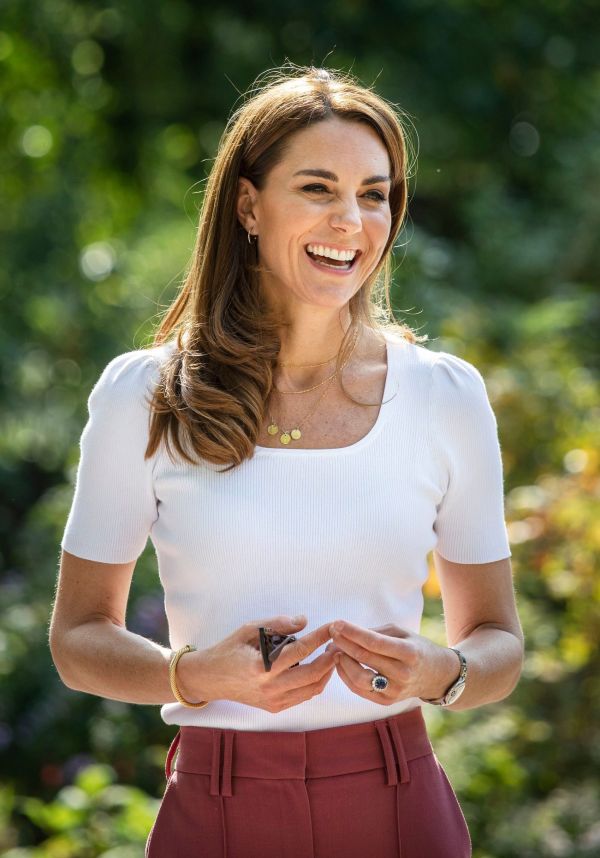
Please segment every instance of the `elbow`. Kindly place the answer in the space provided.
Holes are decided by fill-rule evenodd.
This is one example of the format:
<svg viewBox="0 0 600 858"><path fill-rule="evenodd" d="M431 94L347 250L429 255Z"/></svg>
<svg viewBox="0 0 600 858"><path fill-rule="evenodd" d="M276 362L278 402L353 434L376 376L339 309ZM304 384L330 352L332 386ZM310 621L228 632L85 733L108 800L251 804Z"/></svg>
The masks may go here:
<svg viewBox="0 0 600 858"><path fill-rule="evenodd" d="M68 688L75 691L82 691L86 690L74 678L69 669L69 660L61 644L61 640L59 636L51 631L49 639L49 648L52 659L59 678L64 685Z"/></svg>
<svg viewBox="0 0 600 858"><path fill-rule="evenodd" d="M522 633L514 635L515 642L514 647L514 656L512 660L512 669L508 675L506 683L497 698L494 702L499 702L508 698L513 692L517 686L521 677L524 664L524 641Z"/></svg>
<svg viewBox="0 0 600 858"><path fill-rule="evenodd" d="M61 667L53 655L53 661L59 678L63 685L69 689L74 691L90 693L90 689L74 679L71 674L65 671L64 666Z"/></svg>
<svg viewBox="0 0 600 858"><path fill-rule="evenodd" d="M505 688L504 693L494 702L499 702L502 700L506 700L513 692L517 686L521 675L521 670L519 669L515 674L512 679L509 683Z"/></svg>
<svg viewBox="0 0 600 858"><path fill-rule="evenodd" d="M522 634L518 642L518 655L515 661L515 670L512 684L509 691L509 695L515 689L519 682L523 671L525 657L524 640Z"/></svg>
<svg viewBox="0 0 600 858"><path fill-rule="evenodd" d="M66 662L62 656L60 646L56 636L51 634L49 641L49 648L53 663L57 673L62 683L67 687L74 690L72 682L65 669Z"/></svg>

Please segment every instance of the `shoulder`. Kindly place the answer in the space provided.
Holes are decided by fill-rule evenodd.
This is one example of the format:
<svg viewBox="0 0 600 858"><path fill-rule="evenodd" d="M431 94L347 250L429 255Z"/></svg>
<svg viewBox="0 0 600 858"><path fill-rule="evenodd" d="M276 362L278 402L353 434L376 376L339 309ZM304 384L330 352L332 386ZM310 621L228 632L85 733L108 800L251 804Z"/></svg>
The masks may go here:
<svg viewBox="0 0 600 858"><path fill-rule="evenodd" d="M412 378L412 383L422 390L427 392L429 416L439 426L441 421L446 427L451 423L457 427L457 431L464 429L466 425L475 425L482 420L495 422L484 379L478 368L467 360L445 351L436 351L421 344L411 342L399 336L385 333L389 347L396 349L398 359L402 353L404 359L396 362L396 366L403 366L408 380Z"/></svg>
<svg viewBox="0 0 600 858"><path fill-rule="evenodd" d="M159 346L125 352L114 357L104 368L92 389L89 398L89 405L109 404L121 408L130 408L133 404L141 402L147 394L151 394L154 386L159 380L161 366L174 349L174 343L168 343Z"/></svg>
<svg viewBox="0 0 600 858"><path fill-rule="evenodd" d="M451 398L461 398L480 397L482 392L485 392L485 382L480 372L476 366L464 359L446 352L430 352L432 371L432 383L439 395Z"/></svg>
<svg viewBox="0 0 600 858"><path fill-rule="evenodd" d="M459 397L480 396L485 389L485 384L479 369L466 360L450 353L442 351L436 351L420 343L413 343L394 331L390 332L386 331L384 335L389 348L394 349L398 353L403 352L412 371L420 370L424 377L428 376L438 395L453 398Z"/></svg>
<svg viewBox="0 0 600 858"><path fill-rule="evenodd" d="M495 424L496 419L490 403L484 379L478 368L466 360L450 353L425 350L429 353L427 359L431 368L430 405L431 417L435 420L442 420L446 426L453 424L458 431L467 433L468 428L481 428L488 423Z"/></svg>

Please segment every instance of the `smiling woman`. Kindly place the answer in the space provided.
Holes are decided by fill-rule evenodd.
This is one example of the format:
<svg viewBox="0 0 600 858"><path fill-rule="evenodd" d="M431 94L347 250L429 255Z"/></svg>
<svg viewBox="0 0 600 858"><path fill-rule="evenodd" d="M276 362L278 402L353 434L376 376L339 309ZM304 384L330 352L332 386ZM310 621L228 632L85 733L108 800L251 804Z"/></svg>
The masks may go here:
<svg viewBox="0 0 600 858"><path fill-rule="evenodd" d="M261 286L269 306L291 321L308 308L312 319L326 318L339 328L339 320L330 314L332 309L343 310L377 268L389 239L392 219L388 198L390 183L390 159L380 136L367 124L334 116L290 134L283 156L259 185L244 177L239 181L238 216L245 229L258 238ZM325 180L323 184L305 184L305 176L318 176ZM295 346L303 355L307 344ZM321 167L303 166L317 162ZM342 325L349 326L349 319L344 319Z"/></svg>
<svg viewBox="0 0 600 858"><path fill-rule="evenodd" d="M55 664L69 687L100 696L161 706L162 718L178 728L167 758L167 787L148 843L146 857L258 858L275 852L285 858L465 858L471 853L469 835L460 807L429 742L421 710L423 702L454 708L474 707L506 697L519 679L522 637L514 600L503 506L502 466L496 423L481 374L470 364L450 354L430 352L408 327L382 319L375 288L388 289L390 252L406 211L407 149L400 115L376 94L336 71L286 68L262 81L228 123L209 178L194 256L182 291L167 313L152 348L119 355L106 367L89 398L89 421L83 432L75 495L62 542L61 568L50 639ZM156 549L172 648L168 650L125 629L130 578L149 534ZM450 646L441 646L419 635L428 552L436 551Z"/></svg>

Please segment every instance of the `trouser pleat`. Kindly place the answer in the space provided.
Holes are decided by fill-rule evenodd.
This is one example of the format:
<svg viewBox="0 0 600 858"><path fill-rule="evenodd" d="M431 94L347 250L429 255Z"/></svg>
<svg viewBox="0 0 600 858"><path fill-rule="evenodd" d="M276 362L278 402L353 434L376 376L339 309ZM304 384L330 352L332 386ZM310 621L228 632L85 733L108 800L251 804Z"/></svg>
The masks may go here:
<svg viewBox="0 0 600 858"><path fill-rule="evenodd" d="M220 793L220 757L221 735L221 730L215 728L212 732L212 750L211 761L210 784L209 792L211 796L218 796Z"/></svg>
<svg viewBox="0 0 600 858"><path fill-rule="evenodd" d="M209 794L218 799L222 844L222 850L223 858L227 858L228 851L226 813L224 799L232 796L232 772L234 732L214 728L212 732L212 742L211 765L209 787Z"/></svg>
<svg viewBox="0 0 600 858"><path fill-rule="evenodd" d="M401 858L402 854L401 819L402 786L410 782L410 771L405 750L400 731L395 720L389 719L375 723L380 740L386 765L387 785L395 788L396 794L396 822L398 846L398 856Z"/></svg>
<svg viewBox="0 0 600 858"><path fill-rule="evenodd" d="M376 727L381 743L386 765L387 785L392 786L398 784L397 770L391 742L389 737L387 721L376 722Z"/></svg>
<svg viewBox="0 0 600 858"><path fill-rule="evenodd" d="M400 783L403 784L410 782L410 771L404 746L400 731L396 721L390 719L387 723L392 739L400 772Z"/></svg>

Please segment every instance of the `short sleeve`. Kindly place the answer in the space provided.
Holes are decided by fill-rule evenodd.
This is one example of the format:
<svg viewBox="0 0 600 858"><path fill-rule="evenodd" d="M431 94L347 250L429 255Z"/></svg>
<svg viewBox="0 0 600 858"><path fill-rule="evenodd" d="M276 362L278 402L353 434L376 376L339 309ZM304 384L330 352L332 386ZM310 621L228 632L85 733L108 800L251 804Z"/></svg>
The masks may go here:
<svg viewBox="0 0 600 858"><path fill-rule="evenodd" d="M496 418L489 401L483 377L475 367L461 358L441 352L432 368L430 429L434 457L439 461L446 492L438 506L434 530L437 536L436 551L449 561L460 563L486 563L511 556L504 515L503 470Z"/></svg>
<svg viewBox="0 0 600 858"><path fill-rule="evenodd" d="M152 391L152 382L158 380L158 360L149 350L138 350L117 356L106 367L94 387L88 399L89 418L80 439L80 457L73 500L61 543L63 549L82 558L109 563L124 563L136 560L144 549L151 527L157 516L157 505L152 483L152 459L144 460L149 434L149 408L146 401Z"/></svg>

